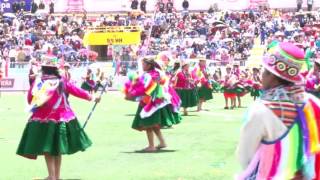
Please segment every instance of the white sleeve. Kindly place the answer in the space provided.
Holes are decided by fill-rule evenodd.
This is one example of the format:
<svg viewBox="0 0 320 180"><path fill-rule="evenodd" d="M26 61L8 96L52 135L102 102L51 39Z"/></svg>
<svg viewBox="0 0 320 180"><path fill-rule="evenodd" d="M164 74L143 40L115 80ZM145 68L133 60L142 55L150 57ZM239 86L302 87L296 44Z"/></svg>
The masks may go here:
<svg viewBox="0 0 320 180"><path fill-rule="evenodd" d="M237 153L238 159L242 168L245 169L249 164L251 160L255 154L262 140L266 133L266 131L264 123L262 119L262 117L266 114L262 113L264 112L263 104L261 103L255 102L253 106L250 108L246 118L247 118L245 123L242 128L240 134L240 138L237 150Z"/></svg>
<svg viewBox="0 0 320 180"><path fill-rule="evenodd" d="M254 156L262 140L269 141L273 141L277 139L283 135L287 130L287 128L281 120L267 107L260 101L258 99L249 110L246 120L247 120L242 128L240 135L240 139L237 151L237 155L242 168L246 168Z"/></svg>

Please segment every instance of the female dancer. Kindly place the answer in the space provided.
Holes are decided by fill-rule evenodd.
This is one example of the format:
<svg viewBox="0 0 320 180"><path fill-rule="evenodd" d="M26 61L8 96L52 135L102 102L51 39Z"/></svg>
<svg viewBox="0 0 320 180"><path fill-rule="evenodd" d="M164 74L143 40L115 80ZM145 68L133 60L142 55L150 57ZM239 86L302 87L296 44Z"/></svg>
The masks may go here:
<svg viewBox="0 0 320 180"><path fill-rule="evenodd" d="M316 59L314 63L314 66L313 71L309 76L307 79L306 87L306 91L314 95L319 98L320 98L320 59Z"/></svg>
<svg viewBox="0 0 320 180"><path fill-rule="evenodd" d="M89 94L78 88L68 81L60 76L57 66L48 64L42 66L42 73L41 77L37 78L29 90L28 95L28 101L32 115L27 124L22 136L17 152L17 154L30 159L36 159L38 155L44 155L46 161L49 177L46 179L51 180L55 180L60 179L60 172L62 157L65 154L73 154L77 152L86 150L92 143L80 125L67 100L66 96L70 94L77 97L90 101L91 100L100 101L100 97L94 98Z"/></svg>
<svg viewBox="0 0 320 180"><path fill-rule="evenodd" d="M88 69L85 78L84 76L84 81L81 86L81 88L87 91L91 94L93 93L95 87L94 74L91 69Z"/></svg>
<svg viewBox="0 0 320 180"><path fill-rule="evenodd" d="M231 109L235 108L236 104L236 99L237 95L235 91L235 85L237 81L237 79L235 75L233 74L232 69L230 65L227 65L226 70L226 75L225 75L223 87L224 91L225 104L225 108L223 109L229 109L228 102L229 98L231 102L231 105L230 107Z"/></svg>
<svg viewBox="0 0 320 180"><path fill-rule="evenodd" d="M206 61L202 59L200 59L199 63L199 67L195 68L193 71L193 77L197 82L195 83L199 84L200 87L198 91L199 101L198 107L198 111L201 111L202 109L203 103L209 100L213 99L213 91L212 86L209 82L209 76L206 65Z"/></svg>
<svg viewBox="0 0 320 180"><path fill-rule="evenodd" d="M251 96L256 100L256 98L261 96L262 92L262 78L261 80L260 70L257 68L253 68L252 80L253 84L251 92Z"/></svg>
<svg viewBox="0 0 320 180"><path fill-rule="evenodd" d="M182 70L176 75L175 83L174 87L180 98L182 103L181 106L182 108L183 106L184 115L186 116L188 115L187 108L192 107L194 107L198 105L198 96L197 91L194 80L193 79L189 71L189 65L188 63L184 63L182 66Z"/></svg>
<svg viewBox="0 0 320 180"><path fill-rule="evenodd" d="M124 90L127 100L139 101L138 109L131 128L141 131L145 130L147 135L149 146L142 150L142 152L154 152L160 149L167 147L167 145L162 135L161 131L161 127L169 127L175 124L180 123L181 119L179 114L180 98L176 94L174 90L169 87L169 78L160 70L160 66L151 58L144 58L142 63L143 69L145 73L139 77L134 77L133 75L129 75L129 81L125 84L125 88ZM161 143L157 146L154 145L154 133L160 142Z"/></svg>

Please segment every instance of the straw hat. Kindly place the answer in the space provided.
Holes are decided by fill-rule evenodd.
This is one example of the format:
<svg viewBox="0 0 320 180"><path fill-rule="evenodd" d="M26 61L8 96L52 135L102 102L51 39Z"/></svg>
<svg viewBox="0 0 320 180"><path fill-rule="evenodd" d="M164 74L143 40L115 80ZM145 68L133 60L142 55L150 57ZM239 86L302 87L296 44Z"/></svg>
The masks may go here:
<svg viewBox="0 0 320 180"><path fill-rule="evenodd" d="M201 55L202 56L198 56L197 59L200 61L207 61L207 58L205 56Z"/></svg>
<svg viewBox="0 0 320 180"><path fill-rule="evenodd" d="M183 67L187 65L191 65L190 64L188 61L184 60L183 59L180 63L181 67Z"/></svg>
<svg viewBox="0 0 320 180"><path fill-rule="evenodd" d="M72 66L68 63L64 63L64 67L67 68L65 67L69 68Z"/></svg>
<svg viewBox="0 0 320 180"><path fill-rule="evenodd" d="M232 69L232 67L229 63L227 66L226 64L226 69Z"/></svg>
<svg viewBox="0 0 320 180"><path fill-rule="evenodd" d="M233 63L233 66L240 66L240 62L236 61Z"/></svg>
<svg viewBox="0 0 320 180"><path fill-rule="evenodd" d="M155 57L151 56L147 57L146 57L141 60L146 63L154 66L155 68L160 69L161 69L161 66L155 61Z"/></svg>

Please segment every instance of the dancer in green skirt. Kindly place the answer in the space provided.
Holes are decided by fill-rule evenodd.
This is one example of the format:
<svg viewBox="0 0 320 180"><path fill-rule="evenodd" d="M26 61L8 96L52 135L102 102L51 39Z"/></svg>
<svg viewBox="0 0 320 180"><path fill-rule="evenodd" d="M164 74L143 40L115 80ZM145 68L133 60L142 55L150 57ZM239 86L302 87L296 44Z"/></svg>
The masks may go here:
<svg viewBox="0 0 320 180"><path fill-rule="evenodd" d="M75 86L66 79L61 78L57 66L51 63L49 63L42 66L42 75L35 80L28 93L28 101L32 114L24 130L17 152L17 154L30 159L36 159L38 155L44 155L46 161L49 177L46 179L51 180L55 180L60 179L61 155L68 154L72 154L87 149L92 143L80 125L75 115L70 106L66 97L70 94L89 101L94 99L96 102L100 102L100 98L94 98L85 91Z"/></svg>
<svg viewBox="0 0 320 180"><path fill-rule="evenodd" d="M252 80L253 84L251 92L251 95L254 99L255 100L262 95L262 78L260 72L260 70L258 68L254 67L253 69Z"/></svg>
<svg viewBox="0 0 320 180"><path fill-rule="evenodd" d="M81 88L87 91L91 94L94 92L95 86L95 82L94 78L95 80L94 74L91 69L88 69L85 77L83 77L84 81L81 86Z"/></svg>
<svg viewBox="0 0 320 180"><path fill-rule="evenodd" d="M183 107L185 117L186 116L188 115L187 108L192 107L194 107L198 105L198 98L197 89L195 83L195 81L193 80L191 75L189 71L189 64L185 62L183 62L181 71L176 74L175 80L174 87L180 98L182 102L181 107Z"/></svg>
<svg viewBox="0 0 320 180"><path fill-rule="evenodd" d="M200 58L199 61L199 66L195 68L192 72L192 76L195 80L199 87L198 92L199 101L198 106L198 111L201 111L202 109L203 103L209 100L213 99L213 89L211 84L209 81L209 77L208 70L206 66L206 61L204 58Z"/></svg>
<svg viewBox="0 0 320 180"><path fill-rule="evenodd" d="M127 100L139 101L138 109L131 128L141 131L145 130L147 135L148 141L148 147L144 148L141 152L154 152L160 149L167 147L166 143L161 132L161 127L170 127L181 122L181 117L179 114L179 109L181 101L179 97L173 89L169 85L170 80L169 79L164 72L160 70L160 66L155 62L153 58L144 58L142 63L143 69L145 73L141 76L137 76L133 74L129 74L129 81L125 83L124 92ZM160 142L158 146L155 146L154 141L154 133Z"/></svg>

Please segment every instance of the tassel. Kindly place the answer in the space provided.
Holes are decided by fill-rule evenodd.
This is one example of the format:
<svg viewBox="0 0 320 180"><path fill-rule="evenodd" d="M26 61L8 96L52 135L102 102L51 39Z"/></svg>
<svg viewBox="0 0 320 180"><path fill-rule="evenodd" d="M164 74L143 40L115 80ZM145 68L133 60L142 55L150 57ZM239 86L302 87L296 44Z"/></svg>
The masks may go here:
<svg viewBox="0 0 320 180"><path fill-rule="evenodd" d="M279 42L275 40L273 41L269 44L267 48L268 50L277 46L278 46Z"/></svg>
<svg viewBox="0 0 320 180"><path fill-rule="evenodd" d="M307 66L308 71L311 70L312 66L311 62L310 61L311 56L312 57L314 53L309 49L311 48L308 48L305 53L306 66Z"/></svg>

